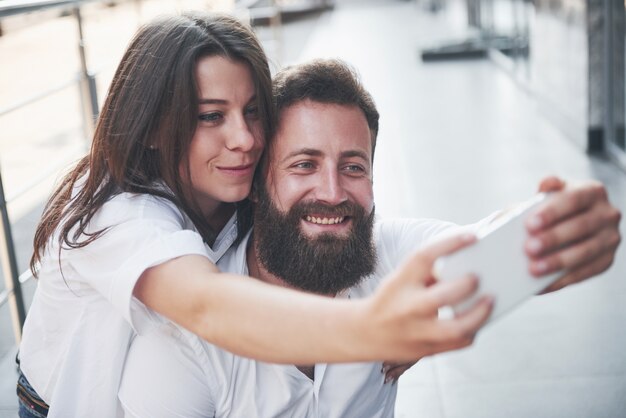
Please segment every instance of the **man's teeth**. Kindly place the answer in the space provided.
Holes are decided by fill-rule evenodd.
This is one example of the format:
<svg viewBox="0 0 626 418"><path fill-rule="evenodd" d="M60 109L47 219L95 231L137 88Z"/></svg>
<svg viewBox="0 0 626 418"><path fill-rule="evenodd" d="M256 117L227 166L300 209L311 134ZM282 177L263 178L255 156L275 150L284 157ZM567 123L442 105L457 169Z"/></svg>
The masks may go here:
<svg viewBox="0 0 626 418"><path fill-rule="evenodd" d="M322 224L326 225L329 224L331 225L340 223L344 221L345 217L326 218L325 216L324 218L318 217L306 216L306 221L309 222L316 224Z"/></svg>

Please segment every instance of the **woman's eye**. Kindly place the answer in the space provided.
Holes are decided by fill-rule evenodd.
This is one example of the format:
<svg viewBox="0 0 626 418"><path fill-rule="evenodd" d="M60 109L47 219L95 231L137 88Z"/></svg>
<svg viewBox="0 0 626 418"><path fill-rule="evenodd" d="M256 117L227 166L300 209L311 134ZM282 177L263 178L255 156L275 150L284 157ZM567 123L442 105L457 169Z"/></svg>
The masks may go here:
<svg viewBox="0 0 626 418"><path fill-rule="evenodd" d="M245 109L245 115L249 117L255 118L258 117L258 108L255 104L255 106L250 106Z"/></svg>
<svg viewBox="0 0 626 418"><path fill-rule="evenodd" d="M221 113L217 112L212 112L210 113L206 113L199 115L199 120L205 122L216 122L222 119L223 115Z"/></svg>

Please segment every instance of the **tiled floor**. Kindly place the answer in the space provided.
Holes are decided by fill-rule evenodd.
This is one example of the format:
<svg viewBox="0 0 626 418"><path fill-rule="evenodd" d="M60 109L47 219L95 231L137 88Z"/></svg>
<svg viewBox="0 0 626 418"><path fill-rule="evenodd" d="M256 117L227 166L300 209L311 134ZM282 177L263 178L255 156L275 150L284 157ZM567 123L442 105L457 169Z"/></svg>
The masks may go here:
<svg viewBox="0 0 626 418"><path fill-rule="evenodd" d="M531 196L540 177L555 173L569 179L596 178L606 183L612 200L626 212L626 174L602 159L589 158L543 118L532 98L491 61L422 63L419 58L419 47L464 34L464 19L458 8L450 7L447 12L434 16L422 11L414 1L358 1L340 1L333 11L284 25L282 55L273 57L278 66L317 56L339 56L356 66L382 112L375 167L375 190L378 213L383 216L436 217L463 223L474 221L500 207ZM400 379L397 417L462 418L530 417L549 418L626 417L626 274L626 245L621 246L613 269L598 278L553 294L534 298L507 317L484 330L470 349L423 359ZM10 361L0 362L0 418L15 413ZM626 236L626 222L622 222L622 233Z"/></svg>

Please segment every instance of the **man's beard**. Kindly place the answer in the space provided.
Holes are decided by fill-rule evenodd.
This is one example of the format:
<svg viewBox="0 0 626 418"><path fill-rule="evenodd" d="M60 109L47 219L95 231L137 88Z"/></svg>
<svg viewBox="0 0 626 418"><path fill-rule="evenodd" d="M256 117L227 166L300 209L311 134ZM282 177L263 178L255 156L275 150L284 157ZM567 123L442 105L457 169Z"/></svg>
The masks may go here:
<svg viewBox="0 0 626 418"><path fill-rule="evenodd" d="M358 284L363 278L372 273L376 264L376 251L372 240L374 209L368 216L362 207L352 202L347 201L335 206L331 206L317 202L305 202L296 204L286 213L281 212L271 201L264 187L260 186L259 197L254 217L254 238L259 261L269 272L296 288L319 294L334 294ZM322 233L312 238L306 236L300 228L301 219L308 214L322 214L329 218L347 216L352 220L352 228L347 237L331 233Z"/></svg>

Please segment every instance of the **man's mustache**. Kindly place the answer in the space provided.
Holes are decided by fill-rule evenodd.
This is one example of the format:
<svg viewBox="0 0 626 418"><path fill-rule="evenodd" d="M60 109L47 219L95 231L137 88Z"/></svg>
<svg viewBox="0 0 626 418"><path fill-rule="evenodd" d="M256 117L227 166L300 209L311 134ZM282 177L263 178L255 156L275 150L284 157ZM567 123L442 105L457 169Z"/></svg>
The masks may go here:
<svg viewBox="0 0 626 418"><path fill-rule="evenodd" d="M309 202L302 202L295 205L290 212L291 212L292 216L301 217L311 214L316 214L340 217L347 216L364 215L364 209L356 203L349 201L345 201L337 205L331 205L317 201L311 201Z"/></svg>

